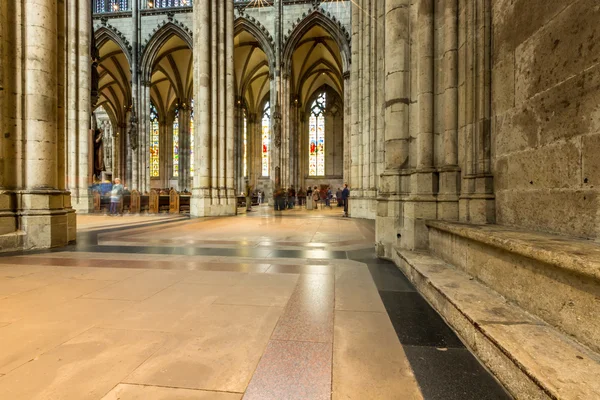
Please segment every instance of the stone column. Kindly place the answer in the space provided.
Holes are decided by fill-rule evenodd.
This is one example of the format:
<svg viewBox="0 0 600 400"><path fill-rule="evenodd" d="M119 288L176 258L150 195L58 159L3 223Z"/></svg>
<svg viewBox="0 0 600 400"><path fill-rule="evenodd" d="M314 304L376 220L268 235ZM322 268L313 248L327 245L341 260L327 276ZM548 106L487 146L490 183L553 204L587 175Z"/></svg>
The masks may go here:
<svg viewBox="0 0 600 400"><path fill-rule="evenodd" d="M404 188L408 187L408 176L400 172L410 167L409 152L410 133L409 128L410 80L410 19L410 0L386 0L385 5L384 23L385 47L384 55L385 69L384 112L385 130L384 134L385 144L384 170L380 178L380 185L376 223L376 242L382 246L379 250L382 255L391 256L392 247L401 243L398 236L403 225L403 219L401 197Z"/></svg>
<svg viewBox="0 0 600 400"><path fill-rule="evenodd" d="M130 190L139 189L140 178L139 163L142 139L141 141L140 120L139 83L138 65L139 45L138 39L139 33L139 0L132 0L132 23L133 27L132 36L132 59L131 68L132 106L131 115L129 119L130 123L129 138L130 142L128 147L131 147L131 156L127 166L131 166L130 172L131 177L126 184Z"/></svg>
<svg viewBox="0 0 600 400"><path fill-rule="evenodd" d="M178 182L179 192L187 188L187 183L189 182L190 170L190 117L191 119L190 110L190 104L185 99L182 103L179 109L179 173Z"/></svg>
<svg viewBox="0 0 600 400"><path fill-rule="evenodd" d="M58 25L58 13L56 0L23 0L23 10L37 10L23 15L22 44L24 76L22 98L24 106L22 113L23 132L22 157L22 187L17 193L17 207L20 218L20 230L26 233L22 244L24 249L61 246L68 244L68 212L65 208L66 193L58 189L58 159L57 155L58 131L58 115L57 110L58 88L62 83L57 64L58 38L63 35Z"/></svg>
<svg viewBox="0 0 600 400"><path fill-rule="evenodd" d="M225 172L226 176L225 182L226 198L225 209L237 211L237 203L235 185L235 173L233 160L234 142L234 115L235 93L234 62L234 9L233 0L228 0L224 2L225 4L225 40L223 44L225 55L225 64L224 68L225 80L225 91L224 95L225 99L226 148L226 168Z"/></svg>
<svg viewBox="0 0 600 400"><path fill-rule="evenodd" d="M247 173L250 183L253 187L258 189L258 178L255 166L256 160L256 151L254 150L257 146L256 133L256 114L252 113L248 113L246 122L247 126L247 166L248 170Z"/></svg>
<svg viewBox="0 0 600 400"><path fill-rule="evenodd" d="M465 144L462 188L459 203L459 219L464 222L483 223L495 223L495 199L493 189L493 177L491 173L491 128L490 123L491 91L490 87L491 63L491 18L489 1L474 3L461 0L459 4L459 25L461 29L460 36L464 43L460 43L461 50L458 56L464 60L460 63L463 69L461 76L464 76L464 81L459 82L459 104L465 104L458 121Z"/></svg>
<svg viewBox="0 0 600 400"><path fill-rule="evenodd" d="M234 159L235 177L236 175L235 184L237 192L240 193L245 191L244 183L245 179L243 172L243 160L244 152L243 135L244 135L242 98L237 98L235 103L234 116L234 122L235 144L233 157Z"/></svg>
<svg viewBox="0 0 600 400"><path fill-rule="evenodd" d="M3 132L0 136L0 246L17 250L22 242L21 237L17 234L18 222L15 212L15 195L14 190L17 184L16 179L16 123L14 114L15 110L11 111L11 105L16 103L15 94L16 86L22 79L20 75L21 70L19 60L16 55L18 48L15 44L13 35L7 27L16 25L14 12L19 2L14 2L12 7L4 1L0 5L0 132Z"/></svg>
<svg viewBox="0 0 600 400"><path fill-rule="evenodd" d="M443 94L443 148L444 154L442 165L439 169L438 218L448 220L458 220L458 200L460 173L458 162L458 0L445 0L443 4L443 14L444 30L442 66Z"/></svg>
<svg viewBox="0 0 600 400"><path fill-rule="evenodd" d="M199 151L195 152L195 162L196 170L192 192L191 214L195 216L231 215L236 213L233 160L234 134L233 119L234 93L233 86L233 0L213 0L194 3L194 70L195 98L197 102L197 126L194 131L196 144Z"/></svg>
<svg viewBox="0 0 600 400"><path fill-rule="evenodd" d="M353 189L360 186L358 159L360 150L359 147L359 93L358 89L359 83L359 76L360 65L359 52L360 34L359 30L360 26L360 18L362 11L359 4L352 2L352 68L350 72L350 91L349 100L351 121L350 122L350 169L350 174L347 179L350 187Z"/></svg>

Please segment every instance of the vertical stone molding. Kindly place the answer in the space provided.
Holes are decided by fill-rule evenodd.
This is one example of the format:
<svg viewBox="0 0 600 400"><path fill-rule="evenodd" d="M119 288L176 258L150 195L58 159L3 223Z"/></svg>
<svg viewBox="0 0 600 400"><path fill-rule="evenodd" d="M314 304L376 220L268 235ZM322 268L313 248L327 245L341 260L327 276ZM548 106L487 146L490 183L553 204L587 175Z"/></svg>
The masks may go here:
<svg viewBox="0 0 600 400"><path fill-rule="evenodd" d="M233 153L235 129L234 125L233 54L233 0L212 0L194 3L194 79L197 123L194 130L196 147L195 157L195 171L193 183L191 206L191 216L232 215L236 213L236 203L234 181Z"/></svg>
<svg viewBox="0 0 600 400"><path fill-rule="evenodd" d="M490 1L472 2L460 0L459 25L461 29L460 35L461 39L459 57L463 59L461 74L463 78L459 88L459 103L463 108L461 112L460 134L464 139L464 168L462 176L462 186L459 207L461 221L476 223L495 223L495 200L491 167L491 25Z"/></svg>
<svg viewBox="0 0 600 400"><path fill-rule="evenodd" d="M57 247L75 240L76 222L69 189L73 191L74 206L85 211L89 210L89 183L90 87L90 70L91 60L89 35L91 27L91 11L86 1L18 0L13 2L3 2L0 6L0 121L2 128L2 150L0 170L0 251ZM5 79L7 70L11 72L11 80ZM8 29L9 26L20 26L18 30ZM36 10L23 14L22 10Z"/></svg>
<svg viewBox="0 0 600 400"><path fill-rule="evenodd" d="M370 0L363 0L352 3L352 38L349 92L350 123L349 128L350 160L349 175L346 179L352 191L352 197L349 206L352 217L375 219L377 191L380 185L383 153L377 152L378 142L385 140L383 130L378 129L378 124L383 123L384 106L378 96L385 83L380 79L383 75L384 66L377 53L379 46L385 39L383 29L378 29L379 24L385 24L384 2Z"/></svg>

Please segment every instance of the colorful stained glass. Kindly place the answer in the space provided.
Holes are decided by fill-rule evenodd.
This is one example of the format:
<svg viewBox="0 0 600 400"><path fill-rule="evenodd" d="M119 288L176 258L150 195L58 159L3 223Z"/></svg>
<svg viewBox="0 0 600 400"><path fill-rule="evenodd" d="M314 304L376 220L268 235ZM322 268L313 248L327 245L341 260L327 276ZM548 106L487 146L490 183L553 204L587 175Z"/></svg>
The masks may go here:
<svg viewBox="0 0 600 400"><path fill-rule="evenodd" d="M244 109L243 118L243 176L246 177L248 176L247 171L247 119L246 112Z"/></svg>
<svg viewBox="0 0 600 400"><path fill-rule="evenodd" d="M269 167L270 145L270 118L271 120L270 106L269 102L267 102L264 109L262 121L262 176L265 177L269 176Z"/></svg>
<svg viewBox="0 0 600 400"><path fill-rule="evenodd" d="M194 158L194 148L195 144L194 135L194 103L193 98L191 102L190 123L190 176L194 177L194 165L195 167Z"/></svg>
<svg viewBox="0 0 600 400"><path fill-rule="evenodd" d="M160 173L159 142L159 122L157 110L153 104L151 104L150 118L151 122L150 145L150 177L159 177Z"/></svg>
<svg viewBox="0 0 600 400"><path fill-rule="evenodd" d="M313 103L311 108L311 112L309 120L309 176L325 176L325 120L324 116L326 104L326 93L321 93Z"/></svg>
<svg viewBox="0 0 600 400"><path fill-rule="evenodd" d="M179 112L178 108L175 112L175 116L173 124L173 177L179 177Z"/></svg>

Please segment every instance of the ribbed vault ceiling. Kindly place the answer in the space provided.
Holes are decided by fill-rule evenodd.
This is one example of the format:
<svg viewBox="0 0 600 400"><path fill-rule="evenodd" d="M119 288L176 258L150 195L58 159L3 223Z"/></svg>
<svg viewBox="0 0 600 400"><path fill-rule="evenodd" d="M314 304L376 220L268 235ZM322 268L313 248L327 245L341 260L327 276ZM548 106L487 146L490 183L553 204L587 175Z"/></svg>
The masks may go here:
<svg viewBox="0 0 600 400"><path fill-rule="evenodd" d="M257 108L264 97L270 90L269 83L269 65L267 57L265 53L260 47L258 42L254 36L243 29L234 39L234 58L235 74L236 92L237 96L244 98L248 107L250 112L257 112Z"/></svg>
<svg viewBox="0 0 600 400"><path fill-rule="evenodd" d="M163 45L157 55L153 65L151 80L151 97L152 101L162 116L166 115L177 99L191 99L193 96L193 60L192 51L182 39L174 33Z"/></svg>
<svg viewBox="0 0 600 400"><path fill-rule="evenodd" d="M297 94L301 103L305 104L315 91L324 85L328 85L343 98L343 83L342 72L343 68L340 50L335 41L327 31L320 26L316 25L306 32L299 41L292 56L292 72L291 70L293 92Z"/></svg>
<svg viewBox="0 0 600 400"><path fill-rule="evenodd" d="M101 105L119 121L124 122L127 109L131 103L131 90L130 86L131 76L129 64L126 56L118 45L114 41L109 39L103 43L99 50L99 63L98 67L99 81L99 98L98 105Z"/></svg>

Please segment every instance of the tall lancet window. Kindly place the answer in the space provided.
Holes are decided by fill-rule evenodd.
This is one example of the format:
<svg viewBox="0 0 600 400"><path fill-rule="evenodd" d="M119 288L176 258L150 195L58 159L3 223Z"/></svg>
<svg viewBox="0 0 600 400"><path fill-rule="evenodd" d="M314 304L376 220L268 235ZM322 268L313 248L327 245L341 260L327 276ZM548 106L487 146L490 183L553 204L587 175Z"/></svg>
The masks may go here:
<svg viewBox="0 0 600 400"><path fill-rule="evenodd" d="M262 176L265 177L269 176L269 168L270 146L270 122L271 118L270 105L268 101L265 105L263 114L262 123Z"/></svg>
<svg viewBox="0 0 600 400"><path fill-rule="evenodd" d="M190 176L194 177L194 169L195 165L194 160L194 148L195 144L194 137L194 102L193 98L191 102L190 121Z"/></svg>
<svg viewBox="0 0 600 400"><path fill-rule="evenodd" d="M246 177L248 176L247 163L247 117L246 110L244 110L243 115L243 176Z"/></svg>
<svg viewBox="0 0 600 400"><path fill-rule="evenodd" d="M151 124L150 143L150 177L159 177L160 173L159 142L159 122L157 110L153 104L151 104L150 117Z"/></svg>
<svg viewBox="0 0 600 400"><path fill-rule="evenodd" d="M326 102L326 94L322 92L312 104L309 122L309 176L325 176L325 118L324 118Z"/></svg>
<svg viewBox="0 0 600 400"><path fill-rule="evenodd" d="M180 155L179 148L179 111L180 110L176 109L173 124L173 177L179 177L179 153Z"/></svg>

